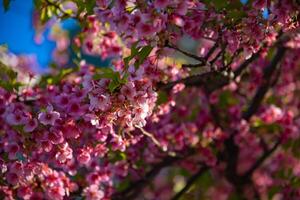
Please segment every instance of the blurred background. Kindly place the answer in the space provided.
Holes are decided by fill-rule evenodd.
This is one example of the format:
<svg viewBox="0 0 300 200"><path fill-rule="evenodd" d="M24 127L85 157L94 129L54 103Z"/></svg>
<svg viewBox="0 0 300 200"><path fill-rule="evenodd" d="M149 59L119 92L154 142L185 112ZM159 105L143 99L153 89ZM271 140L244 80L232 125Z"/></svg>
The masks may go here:
<svg viewBox="0 0 300 200"><path fill-rule="evenodd" d="M35 31L33 25L32 17L34 5L33 6L33 1L13 0L10 5L9 10L5 12L1 1L0 18L0 25L1 29L0 34L0 44L6 44L10 51L18 55L25 54L30 57L36 61L41 71L46 68L50 61L52 52L55 47L55 42L48 39L49 30L42 34L44 38L39 45L35 40Z"/></svg>
<svg viewBox="0 0 300 200"><path fill-rule="evenodd" d="M31 0L12 0L9 7L8 11L5 11L1 0L0 9L0 25L1 29L0 34L0 45L6 45L11 53L18 55L23 55L30 58L31 62L36 64L37 72L43 72L47 71L49 65L53 59L54 54L54 50L57 44L51 37L51 30L48 28L40 33L37 33L34 27L35 23L33 15L34 15L34 2ZM72 39L80 30L80 28L76 21L72 19L64 20L60 25L63 30L67 30L68 37L72 40ZM98 57L87 55L83 55L83 59L90 63L97 65L107 65L109 62L109 60L103 61ZM73 52L70 47L68 50L69 58L69 63L73 60L75 56Z"/></svg>
<svg viewBox="0 0 300 200"><path fill-rule="evenodd" d="M53 52L56 46L55 41L51 40L50 34L50 30L46 28L47 29L37 36L36 31L34 28L34 20L33 16L34 4L32 0L12 0L8 11L4 11L3 5L1 0L0 11L0 25L1 29L0 34L0 45L7 44L9 51L17 55L24 55L27 57L29 56L36 65L37 71L42 72L46 71L49 65L53 59ZM73 37L79 32L80 28L75 20L70 19L62 22L61 27L65 30L67 30L68 36L72 40ZM109 60L103 61L98 57L83 55L83 58L89 63L97 65L108 65ZM71 62L75 56L70 48L68 51L69 55L69 62ZM263 15L266 19L268 16L268 10L264 8ZM249 0L241 0L241 2L245 4ZM185 44L193 45L193 42L185 42Z"/></svg>

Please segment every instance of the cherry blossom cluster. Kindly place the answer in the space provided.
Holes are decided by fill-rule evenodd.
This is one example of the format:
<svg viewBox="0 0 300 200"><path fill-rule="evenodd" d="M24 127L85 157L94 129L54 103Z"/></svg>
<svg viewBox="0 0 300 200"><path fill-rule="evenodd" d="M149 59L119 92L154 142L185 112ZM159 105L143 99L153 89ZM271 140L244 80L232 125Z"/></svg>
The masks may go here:
<svg viewBox="0 0 300 200"><path fill-rule="evenodd" d="M300 144L299 96L300 86L299 10L299 1L261 0L250 1L244 5L239 1L229 1L224 3L220 1L170 0L143 1L139 0L97 0L92 10L77 1L49 1L41 6L58 9L57 19L76 18L81 23L82 31L73 39L68 38L66 32L54 26L51 36L58 44L53 60L62 66L38 78L30 74L30 79L36 78L37 82L31 85L15 76L13 70L26 74L32 63L24 59L1 52L0 97L0 199L50 199L58 200L84 198L89 200L112 199L178 199L186 194L187 199L192 195L199 199L262 199L266 197L276 199L300 199L300 156L298 151ZM99 68L82 60L75 69L63 67L67 62L67 48L72 44L81 51L104 59L111 58L111 68ZM187 37L197 45L190 52L181 47ZM270 14L267 19L262 16L261 9L267 9ZM67 10L68 4L73 10L71 14Z"/></svg>

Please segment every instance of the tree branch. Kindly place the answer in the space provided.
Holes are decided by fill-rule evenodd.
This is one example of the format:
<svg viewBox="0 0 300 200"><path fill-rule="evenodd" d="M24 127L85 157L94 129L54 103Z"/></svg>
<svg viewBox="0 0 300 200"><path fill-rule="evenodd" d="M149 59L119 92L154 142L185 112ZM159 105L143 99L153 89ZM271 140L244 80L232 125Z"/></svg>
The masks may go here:
<svg viewBox="0 0 300 200"><path fill-rule="evenodd" d="M209 58L214 52L217 48L218 46L218 44L219 38L210 49L206 55L205 55L204 59L206 60L210 59Z"/></svg>
<svg viewBox="0 0 300 200"><path fill-rule="evenodd" d="M259 51L253 54L252 55L249 59L245 60L235 71L234 74L234 78L236 78L244 71L246 67L259 57L262 50L261 48Z"/></svg>
<svg viewBox="0 0 300 200"><path fill-rule="evenodd" d="M206 65L202 63L198 63L196 64L182 64L182 66L180 67L185 68L195 68L207 66Z"/></svg>
<svg viewBox="0 0 300 200"><path fill-rule="evenodd" d="M279 47L276 54L270 64L264 69L263 78L263 82L259 88L258 88L254 97L251 102L249 107L248 108L243 114L243 118L247 120L249 120L253 114L257 111L262 101L270 86L270 81L273 74L276 69L279 62L280 62L284 55L286 51L286 48L284 47Z"/></svg>
<svg viewBox="0 0 300 200"><path fill-rule="evenodd" d="M153 134L150 133L141 127L137 127L143 134L151 139L155 145L157 145L161 150L165 152L167 149L162 146L159 141L155 138Z"/></svg>
<svg viewBox="0 0 300 200"><path fill-rule="evenodd" d="M205 91L211 92L228 84L230 79L229 76L226 76L220 72L214 71L210 71L212 72L209 72L197 75L192 76L172 82L170 82L166 84L158 84L157 87L158 89L163 90L168 90L172 89L172 87L179 83L182 83L186 85L187 86L202 86L207 90Z"/></svg>
<svg viewBox="0 0 300 200"><path fill-rule="evenodd" d="M179 200L182 195L186 193L198 178L209 169L207 166L203 166L199 171L198 169L198 172L192 176L190 178L187 182L187 184L176 194L175 195L175 196L170 199L173 200Z"/></svg>
<svg viewBox="0 0 300 200"><path fill-rule="evenodd" d="M165 47L167 47L175 50L185 55L201 62L202 63L206 63L206 59L205 59L202 57L197 56L188 52L182 50L175 46L170 45L168 42L165 44Z"/></svg>
<svg viewBox="0 0 300 200"><path fill-rule="evenodd" d="M139 180L130 184L126 189L120 192L115 194L112 196L112 200L124 200L122 199L130 200L135 199L140 193L152 180L163 168L170 166L175 163L185 158L194 154L196 150L192 149L190 149L181 157L174 157L168 156L163 159L163 161L155 165L154 166L148 173Z"/></svg>
<svg viewBox="0 0 300 200"><path fill-rule="evenodd" d="M125 199L127 200L134 199L143 189L161 170L163 168L167 166L171 165L175 162L179 160L177 157L166 157L162 162L157 164L143 177L139 180L133 183L131 183L129 187L122 191L112 196L112 200L120 200Z"/></svg>
<svg viewBox="0 0 300 200"><path fill-rule="evenodd" d="M257 168L272 154L278 147L281 143L281 139L277 139L279 140L274 144L272 148L264 153L253 165L242 177L242 179L246 180L250 178L250 177Z"/></svg>

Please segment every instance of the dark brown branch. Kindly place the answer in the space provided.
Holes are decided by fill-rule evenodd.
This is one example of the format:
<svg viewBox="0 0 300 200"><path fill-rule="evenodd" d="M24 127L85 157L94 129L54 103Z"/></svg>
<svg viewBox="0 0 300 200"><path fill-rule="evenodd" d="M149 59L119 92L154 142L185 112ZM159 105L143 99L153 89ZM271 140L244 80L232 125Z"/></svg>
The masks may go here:
<svg viewBox="0 0 300 200"><path fill-rule="evenodd" d="M185 186L173 197L172 198L171 200L179 200L182 195L186 193L198 178L209 169L207 166L205 166L201 168L197 173L190 177L190 178L187 182Z"/></svg>
<svg viewBox="0 0 300 200"><path fill-rule="evenodd" d="M167 167L172 165L178 161L183 159L194 154L196 152L192 149L191 149L186 152L184 156L180 157L175 157L167 156L167 157L163 159L163 161L155 165L154 166L148 173L139 180L130 184L129 187L122 191L113 195L112 200L124 200L122 199L130 200L135 199L140 193L152 180L163 168Z"/></svg>
<svg viewBox="0 0 300 200"><path fill-rule="evenodd" d="M226 176L230 182L236 186L238 192L241 192L244 185L248 183L249 178L252 174L272 153L280 144L280 142L267 152L263 154L245 175L241 176L237 175L236 169L239 152L239 148L234 142L234 137L236 133L233 133L225 142L225 154L221 153L218 157L223 157L228 164L225 170ZM180 80L165 84L158 85L158 89L168 90L178 83L182 83L188 86L199 86L204 87L207 92L211 92L228 84L230 80L229 76L226 76L220 72L213 71L210 72L185 78ZM134 199L151 181L161 170L163 168L183 159L178 157L168 157L156 165L140 180L131 184L128 188L121 192L114 195L112 199L116 200L121 199ZM243 116L244 119L249 120L251 116L255 113L269 88L271 78L273 73L276 69L277 65L284 55L285 49L286 48L280 47L270 64L264 69L264 82L257 91L248 109ZM259 57L259 51L249 59L243 63L241 65L234 74L235 77L239 76L244 69L252 62ZM180 197L184 193L185 193L197 178L193 178L194 176L188 182L182 192L180 192L174 196L175 199ZM202 62L203 62L203 58L190 54L181 50L176 47L170 47L168 44L167 46L176 50L186 55ZM199 177L199 175L194 177Z"/></svg>
<svg viewBox="0 0 300 200"><path fill-rule="evenodd" d="M210 62L211 66L212 65L216 62L223 52L224 48L222 50L218 52L218 53Z"/></svg>
<svg viewBox="0 0 300 200"><path fill-rule="evenodd" d="M164 159L163 162L157 164L141 179L131 184L130 185L128 188L121 192L114 195L113 194L112 200L116 200L127 199L127 200L134 199L142 190L161 170L163 168L167 166L171 165L175 162L179 160L179 158L177 157L168 157Z"/></svg>
<svg viewBox="0 0 300 200"><path fill-rule="evenodd" d="M276 69L279 62L280 62L284 55L286 51L286 48L284 47L279 47L276 54L269 65L264 69L263 76L263 82L259 88L258 88L254 97L251 102L249 107L248 108L243 114L243 118L247 120L249 120L253 114L257 111L262 101L270 86L271 77Z"/></svg>
<svg viewBox="0 0 300 200"><path fill-rule="evenodd" d="M262 49L259 50L259 51L253 54L252 55L249 59L245 60L235 71L234 74L234 78L238 77L245 69L246 67L259 57Z"/></svg>
<svg viewBox="0 0 300 200"><path fill-rule="evenodd" d="M165 46L169 48L173 49L185 55L201 62L202 63L206 63L206 59L205 59L202 57L197 56L188 52L182 50L175 46L173 46L168 43L165 45Z"/></svg>
<svg viewBox="0 0 300 200"><path fill-rule="evenodd" d="M227 166L225 170L226 178L235 186L238 193L242 195L243 186L249 183L249 179L255 169L257 169L268 156L276 149L279 144L275 145L271 150L266 152L254 165L244 176L239 176L236 171L237 164L239 152L239 148L234 142L234 136L238 133L234 132L230 136L225 142L225 159L227 162ZM242 116L245 120L249 120L252 115L256 112L260 105L264 97L270 86L272 76L277 67L278 64L284 55L285 49L284 47L279 47L276 54L270 63L265 69L263 75L264 82L258 89L255 96L251 102L249 107Z"/></svg>
<svg viewBox="0 0 300 200"><path fill-rule="evenodd" d="M226 76L220 72L214 71L210 72L209 72L198 75L191 76L184 79L182 79L172 82L166 83L168 84L163 84L157 85L157 88L163 90L168 90L172 89L173 86L179 83L182 83L186 85L187 86L196 86L200 87L201 86L205 88L207 90L205 91L211 92L228 84L230 78L227 76Z"/></svg>
<svg viewBox="0 0 300 200"><path fill-rule="evenodd" d="M239 55L243 50L244 49L240 48L236 50L233 55L230 59L230 60L226 65L225 67L228 68L229 68L229 67L233 62L235 57Z"/></svg>
<svg viewBox="0 0 300 200"><path fill-rule="evenodd" d="M204 59L206 60L210 59L209 58L214 52L217 48L218 46L218 39L213 46L214 47L210 48L209 52L205 55Z"/></svg>
<svg viewBox="0 0 300 200"><path fill-rule="evenodd" d="M281 65L276 71L274 77L274 78L271 83L271 85L270 83L271 87L274 87L277 83L279 80L281 73Z"/></svg>
<svg viewBox="0 0 300 200"><path fill-rule="evenodd" d="M253 173L270 155L278 148L281 143L281 141L279 138L278 141L274 144L272 148L264 153L253 165L241 178L246 180L250 178Z"/></svg>
<svg viewBox="0 0 300 200"><path fill-rule="evenodd" d="M182 64L182 68L195 68L207 66L206 65L202 63L198 63L196 64Z"/></svg>
<svg viewBox="0 0 300 200"><path fill-rule="evenodd" d="M225 146L224 158L227 163L227 165L225 171L225 175L228 180L234 185L236 186L241 184L241 178L240 180L236 172L239 152L239 147L235 144L234 137L236 134L236 132L232 133L229 138L225 140L224 144Z"/></svg>

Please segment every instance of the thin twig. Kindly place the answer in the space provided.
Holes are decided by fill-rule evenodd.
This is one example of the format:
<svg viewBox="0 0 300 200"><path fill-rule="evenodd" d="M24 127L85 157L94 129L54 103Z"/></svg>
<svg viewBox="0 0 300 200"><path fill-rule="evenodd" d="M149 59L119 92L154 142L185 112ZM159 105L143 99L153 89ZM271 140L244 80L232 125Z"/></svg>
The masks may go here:
<svg viewBox="0 0 300 200"><path fill-rule="evenodd" d="M233 55L230 59L228 63L226 64L225 68L229 68L229 67L233 62L235 57L236 58L243 50L243 48L240 48L236 50Z"/></svg>
<svg viewBox="0 0 300 200"><path fill-rule="evenodd" d="M165 46L169 48L173 49L185 55L201 62L202 63L206 63L206 60L202 57L197 56L188 52L182 50L175 46L173 46L168 43L165 45Z"/></svg>
<svg viewBox="0 0 300 200"><path fill-rule="evenodd" d="M198 63L196 64L182 64L182 66L180 67L185 68L195 68L207 66L206 65L202 63Z"/></svg>
<svg viewBox="0 0 300 200"><path fill-rule="evenodd" d="M152 140L154 144L158 146L158 147L164 151L165 151L167 150L165 146L164 148L159 141L154 137L154 135L147 131L143 128L141 127L137 127L143 134Z"/></svg>
<svg viewBox="0 0 300 200"><path fill-rule="evenodd" d="M216 41L215 43L205 56L204 59L206 60L210 59L209 58L214 52L217 48L218 46L218 42Z"/></svg>

